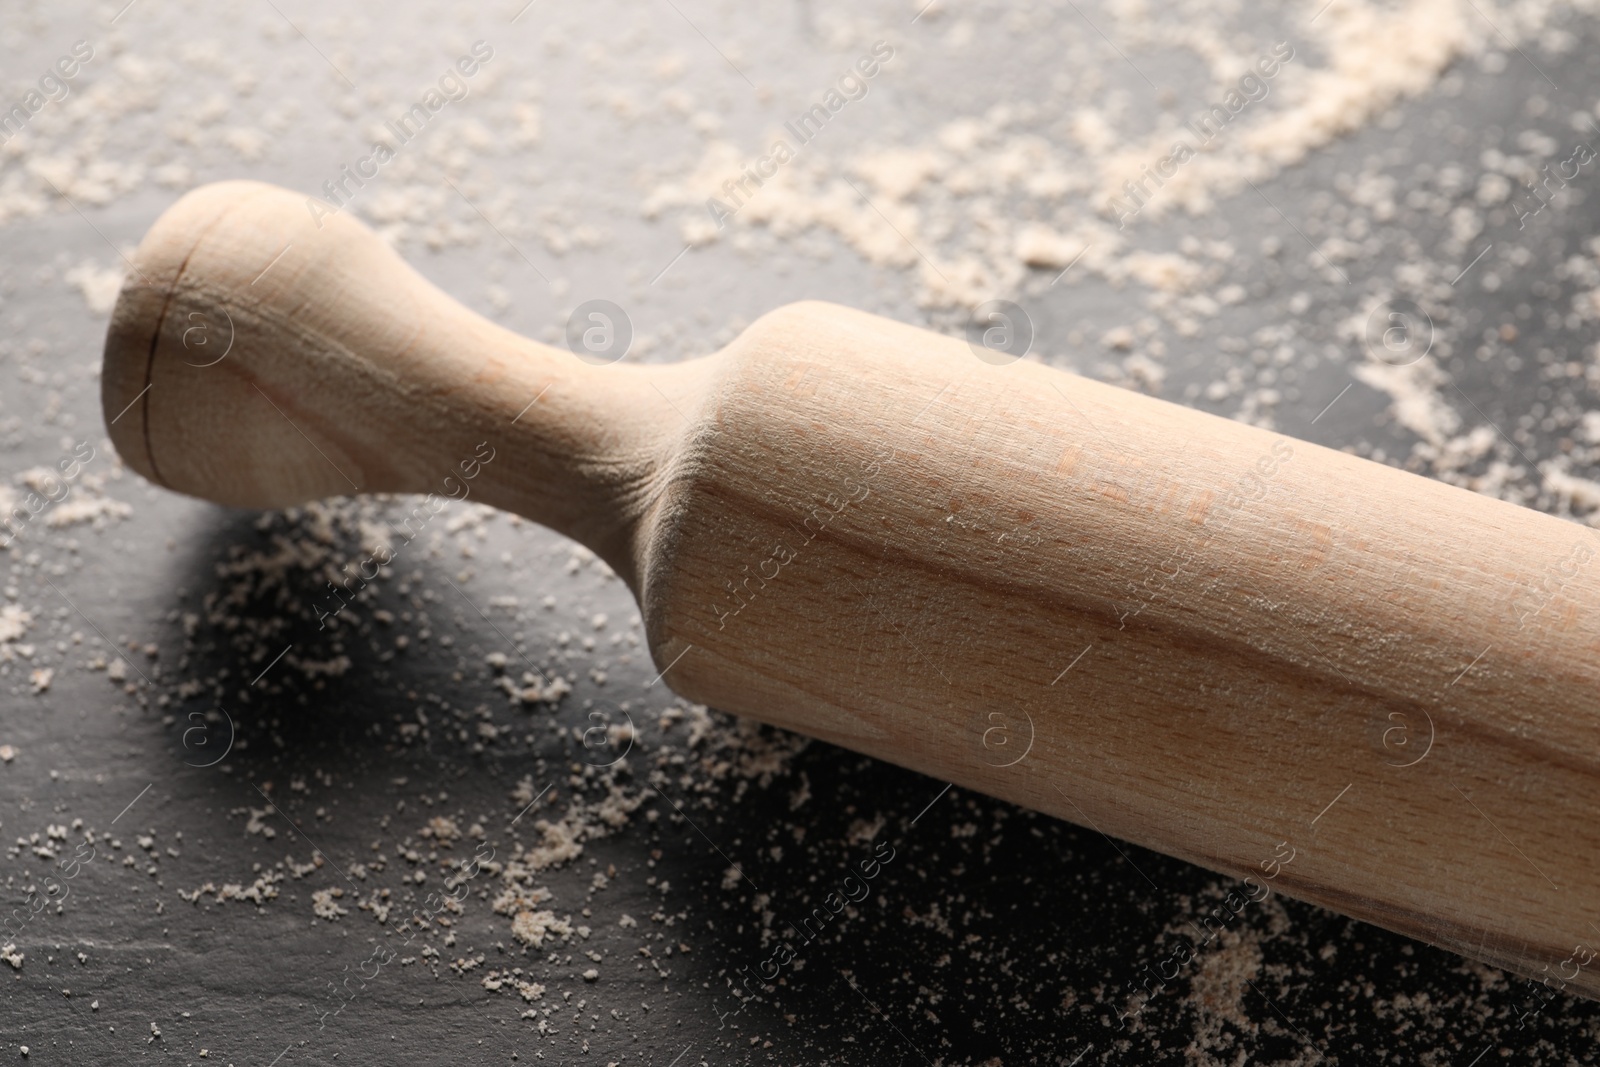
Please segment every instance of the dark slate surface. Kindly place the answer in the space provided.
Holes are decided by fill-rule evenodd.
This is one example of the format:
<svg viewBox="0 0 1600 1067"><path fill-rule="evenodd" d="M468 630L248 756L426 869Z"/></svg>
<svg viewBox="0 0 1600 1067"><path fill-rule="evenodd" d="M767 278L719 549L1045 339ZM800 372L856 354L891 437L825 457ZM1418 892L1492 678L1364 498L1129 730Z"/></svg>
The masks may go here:
<svg viewBox="0 0 1600 1067"><path fill-rule="evenodd" d="M31 611L33 656L0 667L0 740L17 754L0 768L0 862L21 968L0 965L0 1054L42 1063L637 1064L1594 1063L1600 1009L1561 995L1539 1005L1528 982L1277 896L1253 905L1126 1024L1127 993L1232 886L1211 873L837 749L745 728L714 711L701 725L654 679L624 586L545 530L455 509L405 552L334 632L317 629L314 608L335 563L362 559L356 519L399 519L409 503L372 502L270 517L230 512L158 491L117 468L101 429L95 371L104 323L61 278L70 267L134 242L174 194L150 183L103 208L59 209L5 226L0 259L0 451L7 474L57 462L86 438L99 449L87 469L132 516L97 527L34 528L1 557L5 602ZM1595 28L1576 21L1577 48L1507 53L1502 71L1462 64L1457 94L1432 93L1206 217L1151 224L1156 241L1197 233L1253 248L1270 237L1295 254L1249 256L1234 279L1249 293L1193 339L1169 338L1167 396L1232 415L1238 401L1208 402L1199 388L1235 365L1256 382L1252 334L1293 320L1300 356L1280 374L1282 432L1404 464L1415 440L1388 417L1386 399L1349 377L1360 351L1340 329L1407 257L1443 255L1449 219L1434 207L1440 169L1461 166L1469 199L1483 153L1532 128L1568 140L1567 116L1592 102ZM1594 323L1563 321L1577 286L1559 267L1594 231L1594 204L1577 185L1525 229L1503 219L1481 237L1501 284L1433 309L1465 422L1504 429L1490 457L1525 464L1570 447L1571 416L1593 402L1591 379L1564 371L1596 342ZM248 108L292 104L298 112L253 167L201 146L192 159L196 180L243 174L314 188L342 128L328 72L268 7L221 13L145 0L108 26L118 6L25 7L0 42L8 79L80 36L116 37L122 59L168 58L180 73L113 134L107 157L134 160L227 80L180 63L184 43L208 38L264 75ZM627 135L584 110L583 33L604 44L627 17L608 7L561 22L576 43L559 58L541 49L538 7L505 29L512 10L465 15L410 4L385 17L296 5L297 24L359 17L374 53L403 41L402 72L438 65L427 43L435 25L503 33L503 61L550 67L543 109L551 143L520 177L615 230L609 250L564 265L580 291L610 270L653 274L678 248L671 231L640 220L629 176L669 139L646 125ZM672 338L652 359L702 351L723 323L802 296L824 296L917 322L905 290L841 252L826 260L787 256L768 274L716 246L687 258L675 289L632 288L633 318ZM473 823L501 863L578 797L604 798L610 781L641 803L624 825L531 881L553 894L541 907L590 931L526 948L491 905L505 883L492 867L465 881L462 911L408 936L404 918L449 884L444 862L481 854ZM945 80L898 89L883 128L899 130L1047 85L1055 39L1006 35L991 11ZM1142 314L1135 294L1096 283L1045 288L1042 274L1023 301L1052 360L1093 372L1100 351L1073 345ZM411 257L431 278L481 309L484 279L498 279L516 294L507 324L535 335L561 323L560 309L505 247L488 241ZM1336 278L1300 252L1329 225L1338 178L1373 160L1397 181L1402 210ZM768 24L743 60L791 89L837 60L809 31L810 8L695 9L710 39ZM759 996L745 1003L734 988L862 862L888 854L859 906L833 920ZM558 708L509 702L490 654L573 676ZM659 25L710 79L734 77L668 8ZM255 883L261 873L281 878L263 904L194 891ZM639 729L631 751L600 743L585 729L628 719ZM535 1002L482 979L514 969L546 989ZM53 874L67 897L34 916L28 902ZM419 831L444 815L466 835L447 848ZM290 542L322 544L326 559L269 558ZM337 889L344 916L316 918L312 894ZM1061 37L1088 33L1069 4L1055 14ZM388 922L356 906L388 890ZM121 683L90 663L126 657ZM49 690L34 694L29 670L54 669Z"/></svg>

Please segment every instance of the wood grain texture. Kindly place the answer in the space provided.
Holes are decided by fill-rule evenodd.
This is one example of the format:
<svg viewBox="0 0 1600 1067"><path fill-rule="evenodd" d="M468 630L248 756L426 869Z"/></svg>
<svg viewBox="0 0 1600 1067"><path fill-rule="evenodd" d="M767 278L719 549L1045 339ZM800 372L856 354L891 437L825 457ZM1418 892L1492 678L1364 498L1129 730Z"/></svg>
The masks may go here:
<svg viewBox="0 0 1600 1067"><path fill-rule="evenodd" d="M1593 997L1600 994L1600 601L1596 531L1361 459L1028 363L990 366L959 341L837 306L803 303L769 313L717 355L675 366L594 366L496 327L440 294L355 221L327 217L318 229L298 196L263 185L229 182L189 194L153 228L136 257L145 280L124 289L107 339L104 402L115 443L131 466L168 487L237 506L275 507L353 491L434 492L482 442L496 450L472 494L585 541L627 580L642 604L651 651L666 683L686 695L1025 805ZM228 319L234 347L196 354L192 324Z"/></svg>

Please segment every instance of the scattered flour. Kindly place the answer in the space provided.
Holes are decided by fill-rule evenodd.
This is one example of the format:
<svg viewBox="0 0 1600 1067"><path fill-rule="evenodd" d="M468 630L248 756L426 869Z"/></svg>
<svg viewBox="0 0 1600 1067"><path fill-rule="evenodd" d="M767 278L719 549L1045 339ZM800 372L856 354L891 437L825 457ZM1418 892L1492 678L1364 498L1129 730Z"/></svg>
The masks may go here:
<svg viewBox="0 0 1600 1067"><path fill-rule="evenodd" d="M78 266L67 271L64 277L68 283L78 288L90 311L98 315L109 315L113 309L124 279L124 272L119 265L101 268L92 261L86 260Z"/></svg>
<svg viewBox="0 0 1600 1067"><path fill-rule="evenodd" d="M16 604L8 604L0 608L0 645L12 643L23 637L33 619L32 614Z"/></svg>

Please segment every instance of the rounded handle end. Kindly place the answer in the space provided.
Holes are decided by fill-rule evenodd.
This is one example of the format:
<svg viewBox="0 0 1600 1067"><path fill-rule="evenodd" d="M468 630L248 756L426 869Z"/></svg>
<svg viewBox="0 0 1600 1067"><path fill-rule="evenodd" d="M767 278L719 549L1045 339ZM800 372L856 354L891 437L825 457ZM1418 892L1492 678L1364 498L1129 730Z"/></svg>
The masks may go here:
<svg viewBox="0 0 1600 1067"><path fill-rule="evenodd" d="M154 482L176 488L160 473L152 452L150 399L156 367L162 356L160 338L189 258L210 229L240 203L272 187L253 182L239 181L206 185L187 194L162 215L142 241L132 260L133 271L125 280L113 310L105 342L101 381L103 412L112 442L127 465ZM198 344L202 335L190 333L187 339Z"/></svg>
<svg viewBox="0 0 1600 1067"><path fill-rule="evenodd" d="M382 428L384 379L395 376L382 360L416 334L420 291L429 288L375 234L348 216L319 217L304 197L265 183L232 180L190 191L161 216L141 242L111 318L104 350L101 400L112 441L127 464L156 484L235 507L282 507L332 495L408 488Z"/></svg>

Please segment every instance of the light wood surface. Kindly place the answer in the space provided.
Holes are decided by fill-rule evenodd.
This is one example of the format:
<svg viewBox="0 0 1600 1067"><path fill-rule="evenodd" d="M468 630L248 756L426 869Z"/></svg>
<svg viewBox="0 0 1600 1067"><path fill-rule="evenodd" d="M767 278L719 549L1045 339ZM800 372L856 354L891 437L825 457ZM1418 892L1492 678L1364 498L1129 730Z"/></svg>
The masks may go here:
<svg viewBox="0 0 1600 1067"><path fill-rule="evenodd" d="M1591 997L1600 989L1600 537L1596 531L1351 456L1021 361L998 367L977 359L965 343L842 307L808 302L771 311L717 355L672 366L592 365L499 328L440 294L360 224L342 216L313 221L302 197L258 183L225 183L191 192L160 220L141 246L107 335L103 403L117 449L135 470L169 488L236 506L275 507L360 491L438 493L483 443L496 450L471 493L585 542L625 578L641 601L651 651L667 685L695 700L805 733L1204 865Z"/></svg>

